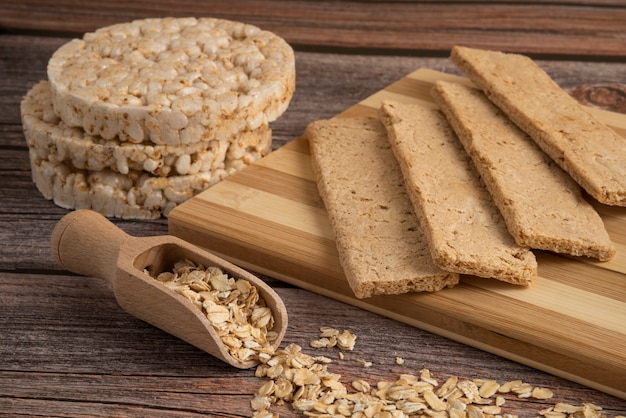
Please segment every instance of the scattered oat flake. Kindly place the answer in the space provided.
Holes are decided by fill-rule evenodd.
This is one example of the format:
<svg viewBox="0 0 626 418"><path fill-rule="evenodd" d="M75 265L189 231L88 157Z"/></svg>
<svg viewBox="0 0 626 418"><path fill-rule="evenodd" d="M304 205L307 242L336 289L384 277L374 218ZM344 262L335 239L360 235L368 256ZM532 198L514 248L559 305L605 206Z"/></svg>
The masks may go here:
<svg viewBox="0 0 626 418"><path fill-rule="evenodd" d="M436 411L442 411L446 410L447 406L447 404L444 400L440 399L436 394L429 390L423 393L423 396L426 401L431 408Z"/></svg>
<svg viewBox="0 0 626 418"><path fill-rule="evenodd" d="M439 385L437 381L431 377L430 370L426 369L422 369L420 372L420 378L421 380L430 384L434 386L435 386Z"/></svg>
<svg viewBox="0 0 626 418"><path fill-rule="evenodd" d="M330 340L327 338L322 338L315 340L311 340L309 344L312 348L326 348L330 346Z"/></svg>
<svg viewBox="0 0 626 418"><path fill-rule="evenodd" d="M367 361L363 359L357 359L356 361L364 367L368 368L372 366L374 364L370 361Z"/></svg>
<svg viewBox="0 0 626 418"><path fill-rule="evenodd" d="M367 393L371 390L370 385L367 381L361 379L357 379L357 380L352 381L352 387L359 392Z"/></svg>
<svg viewBox="0 0 626 418"><path fill-rule="evenodd" d="M337 336L337 344L339 348L351 351L353 350L355 345L356 339L356 335L345 329L342 333Z"/></svg>
<svg viewBox="0 0 626 418"><path fill-rule="evenodd" d="M553 392L550 390L546 388L535 387L532 391L532 395L531 396L536 399L543 399L541 400L549 399L553 397Z"/></svg>
<svg viewBox="0 0 626 418"><path fill-rule="evenodd" d="M331 327L323 326L319 328L320 333L319 334L320 338L322 338L326 337L326 338L335 336L339 335L339 330Z"/></svg>
<svg viewBox="0 0 626 418"><path fill-rule="evenodd" d="M488 398L492 396L497 392L500 387L500 385L494 380L487 380L481 383L479 390L479 395L484 398Z"/></svg>
<svg viewBox="0 0 626 418"><path fill-rule="evenodd" d="M553 397L553 391L539 386L535 387L520 380L502 383L489 379L462 379L456 376L449 376L441 386L428 368L421 369L418 376L411 374L400 374L396 380L372 382L357 377L348 384L343 383L339 374L332 373L327 368L332 360L323 356L314 357L302 352L302 348L296 344L290 344L283 348L259 357L262 363L256 368L255 377L270 379L258 389L251 403L254 418L273 418L278 416L270 411L272 405L290 404L293 410L309 417L401 418L418 417L445 418L519 418L505 411L506 397L520 399L531 398L544 400ZM539 411L536 415L545 418L608 418L597 405L586 403L577 406L561 403ZM342 334L334 328L322 327L320 331L320 339L337 337ZM372 367L373 363L362 359L356 359L362 367ZM621 415L613 418L626 418ZM343 352L338 355L343 359Z"/></svg>
<svg viewBox="0 0 626 418"><path fill-rule="evenodd" d="M503 384L502 384L498 390L498 392L503 393L507 393L511 392L512 388L521 385L523 382L520 380L513 380L515 381L510 381Z"/></svg>

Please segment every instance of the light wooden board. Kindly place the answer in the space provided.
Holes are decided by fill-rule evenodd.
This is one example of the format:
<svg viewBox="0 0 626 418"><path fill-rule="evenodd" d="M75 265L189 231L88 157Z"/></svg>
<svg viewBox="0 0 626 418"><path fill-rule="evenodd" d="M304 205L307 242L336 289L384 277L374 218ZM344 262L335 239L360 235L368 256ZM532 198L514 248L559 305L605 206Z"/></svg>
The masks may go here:
<svg viewBox="0 0 626 418"><path fill-rule="evenodd" d="M602 263L562 256L538 251L539 276L531 288L522 288L488 279L464 276L460 285L440 292L376 297L360 300L354 297L342 272L329 223L311 171L308 141L301 137L177 207L169 214L169 233L217 253L237 264L295 285L432 332L626 399L626 208L610 207L595 203L617 248L617 255L610 262ZM382 100L386 98L432 106L429 91L433 81L439 79L468 82L464 79L421 68L337 116L375 115ZM592 111L626 138L626 116L598 110Z"/></svg>

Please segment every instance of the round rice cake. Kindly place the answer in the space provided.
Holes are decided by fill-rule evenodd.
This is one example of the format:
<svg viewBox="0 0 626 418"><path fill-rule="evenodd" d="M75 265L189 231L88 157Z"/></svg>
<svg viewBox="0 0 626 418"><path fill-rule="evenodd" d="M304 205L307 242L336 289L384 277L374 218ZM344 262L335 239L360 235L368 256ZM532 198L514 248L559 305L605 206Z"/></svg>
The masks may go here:
<svg viewBox="0 0 626 418"><path fill-rule="evenodd" d="M37 83L24 97L21 104L22 122L25 134L31 147L38 157L53 163L68 162L75 168L93 171L108 169L127 175L131 170L144 171L156 176L186 175L227 169L228 172L239 169L266 154L270 151L272 132L268 125L264 125L252 131L245 131L238 133L228 141L213 140L197 142L192 144L172 146L147 143L137 144L120 141L116 138L108 140L87 134L81 128L69 127L57 117L52 108L49 82L44 80Z"/></svg>
<svg viewBox="0 0 626 418"><path fill-rule="evenodd" d="M108 26L84 35L82 39L75 39L60 47L50 59L47 70L55 113L69 126L82 127L87 133L109 139L140 143L148 140L156 144L171 145L190 144L207 138L226 139L243 130L253 130L276 119L286 110L295 89L295 60L293 50L285 40L273 33L248 24L213 18L151 18Z"/></svg>
<svg viewBox="0 0 626 418"><path fill-rule="evenodd" d="M98 171L78 170L63 162L52 162L41 158L31 149L30 154L32 177L37 188L46 199L53 200L56 205L68 209L89 209L99 212L105 216L129 219L156 219L166 215L176 206L223 179L228 175L225 169L212 172L199 173L186 176L155 177L141 171L131 171L125 175L108 169Z"/></svg>

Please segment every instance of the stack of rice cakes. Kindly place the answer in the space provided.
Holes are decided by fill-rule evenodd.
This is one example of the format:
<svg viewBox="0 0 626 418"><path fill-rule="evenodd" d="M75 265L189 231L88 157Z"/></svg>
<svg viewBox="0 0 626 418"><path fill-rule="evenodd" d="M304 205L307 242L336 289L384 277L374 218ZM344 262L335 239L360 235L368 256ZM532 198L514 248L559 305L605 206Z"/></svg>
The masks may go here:
<svg viewBox="0 0 626 418"><path fill-rule="evenodd" d="M69 42L55 51L48 65L48 79L38 82L22 100L21 109L24 132L29 147L33 180L43 196L68 209L91 209L110 217L145 219L164 217L177 205L270 152L272 143L272 133L269 123L275 120L287 109L295 88L295 61L292 48L277 35L243 23L211 18L163 18L141 20L109 26Z"/></svg>

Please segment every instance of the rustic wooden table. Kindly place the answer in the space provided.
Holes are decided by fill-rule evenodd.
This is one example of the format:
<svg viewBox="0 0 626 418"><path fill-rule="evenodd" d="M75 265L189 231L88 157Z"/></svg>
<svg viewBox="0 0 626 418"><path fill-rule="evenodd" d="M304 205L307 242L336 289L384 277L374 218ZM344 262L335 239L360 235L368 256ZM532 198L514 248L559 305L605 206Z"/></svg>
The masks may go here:
<svg viewBox="0 0 626 418"><path fill-rule="evenodd" d="M0 4L0 416L251 416L250 399L265 380L254 377L254 370L236 370L181 341L128 315L118 307L109 284L98 279L76 276L56 266L48 247L52 228L67 211L44 199L31 181L27 147L22 134L19 110L20 99L36 81L46 78L46 64L53 51L71 38L109 24L152 16L212 16L248 22L278 33L295 47L297 64L297 91L288 111L273 124L275 149L301 134L309 122L336 114L417 68L425 67L453 73L458 72L446 57L454 44L508 50L532 55L564 89L585 103L626 114L626 5L622 0L538 1L525 5L507 1L374 2L248 1L236 2L143 0L134 2L3 0ZM525 417L537 416L538 411L559 401L578 404L589 401L603 407L609 417L626 414L626 401L572 382L286 284L266 278L285 301L291 319L284 343L297 343L307 350L309 340L316 338L320 325L348 329L358 336L356 347L342 362L338 359L328 367L347 382L360 377L372 383L429 368L440 381L451 375L509 380L517 378L552 389L556 396L549 401L508 400L507 412ZM124 231L140 237L167 233L167 219L153 221L115 221ZM288 406L273 408L283 416L294 416ZM374 362L371 368L358 367L357 357ZM406 359L403 365L394 363L397 356Z"/></svg>

